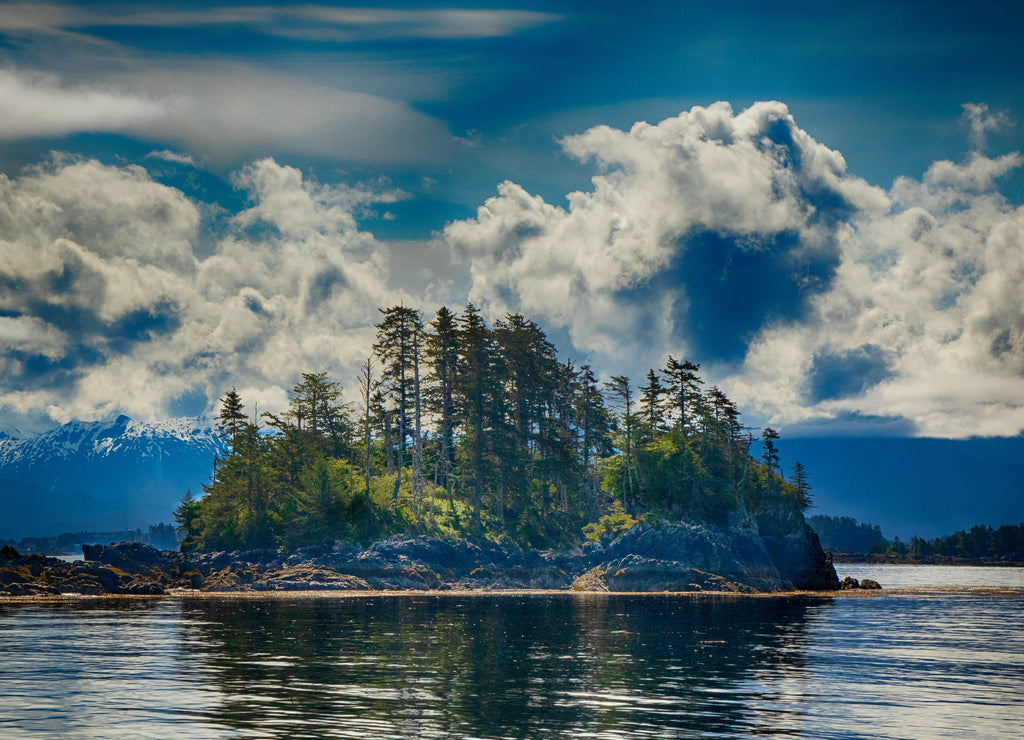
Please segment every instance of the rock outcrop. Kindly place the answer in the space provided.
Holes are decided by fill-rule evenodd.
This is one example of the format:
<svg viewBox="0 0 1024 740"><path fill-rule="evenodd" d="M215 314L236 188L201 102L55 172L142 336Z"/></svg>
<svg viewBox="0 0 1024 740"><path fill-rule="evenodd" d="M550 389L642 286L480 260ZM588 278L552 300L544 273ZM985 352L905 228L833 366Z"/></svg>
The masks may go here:
<svg viewBox="0 0 1024 740"><path fill-rule="evenodd" d="M84 561L72 563L39 555L21 555L7 546L0 553L0 595L119 594L160 594L176 588L218 591L524 589L627 592L682 591L758 592L792 590L838 590L841 585L815 534L798 514L773 511L730 527L682 522L642 523L610 542L587 544L570 552L522 551L503 543L469 539L453 542L431 537L396 535L363 547L342 541L331 547L309 547L288 553L266 550L186 554L162 551L137 543L83 546Z"/></svg>

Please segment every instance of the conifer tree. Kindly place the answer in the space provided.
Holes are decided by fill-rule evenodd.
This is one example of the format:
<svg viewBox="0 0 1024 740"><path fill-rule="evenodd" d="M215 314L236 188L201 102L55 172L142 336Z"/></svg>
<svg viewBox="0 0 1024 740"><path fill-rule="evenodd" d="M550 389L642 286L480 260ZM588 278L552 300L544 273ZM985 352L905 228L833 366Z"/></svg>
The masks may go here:
<svg viewBox="0 0 1024 740"><path fill-rule="evenodd" d="M628 512L636 498L636 492L634 488L634 453L633 449L634 433L633 423L634 419L633 404L633 396L629 378L625 376L614 376L605 385L612 397L617 399L621 412L618 425L624 436L623 463L623 476L624 480L623 491L624 500L623 504Z"/></svg>
<svg viewBox="0 0 1024 740"><path fill-rule="evenodd" d="M380 310L384 318L377 326L377 341L372 348L382 364L382 377L390 395L396 406L397 440L397 475L393 492L393 500L397 502L402 480L406 442L411 431L414 437L413 482L414 491L420 491L422 483L418 475L419 451L418 427L420 406L418 369L422 327L419 311L403 306L395 306ZM409 415L410 404L415 412L415 419L411 430Z"/></svg>
<svg viewBox="0 0 1024 740"><path fill-rule="evenodd" d="M647 385L640 387L641 396L640 401L641 410L646 428L648 439L653 439L660 435L662 428L662 400L665 390L657 373L652 368L647 375Z"/></svg>
<svg viewBox="0 0 1024 740"><path fill-rule="evenodd" d="M431 368L428 378L427 408L437 417L439 426L441 470L445 487L450 491L455 464L454 453L454 432L456 424L455 387L459 353L458 329L455 315L446 307L442 305L430 327L432 331L425 336L425 352Z"/></svg>
<svg viewBox="0 0 1024 740"><path fill-rule="evenodd" d="M491 419L490 414L495 393L493 368L494 364L493 336L479 312L472 303L468 303L459 321L459 362L456 386L458 405L462 416L461 425L468 458L468 475L472 480L473 493L472 502L473 525L479 529L481 525L481 514L486 475L485 467L488 447L488 433Z"/></svg>
<svg viewBox="0 0 1024 740"><path fill-rule="evenodd" d="M803 511L811 506L811 497L810 492L812 487L809 483L805 467L798 460L793 467L793 472L791 482L795 489L798 503Z"/></svg>
<svg viewBox="0 0 1024 740"><path fill-rule="evenodd" d="M221 404L217 419L217 430L226 441L232 442L247 420L244 410L244 406L236 388L233 387L221 400Z"/></svg>
<svg viewBox="0 0 1024 740"><path fill-rule="evenodd" d="M579 445L583 485L586 489L586 499L592 512L596 512L596 479L593 458L606 456L612 452L610 439L611 421L593 370L589 364L584 364L579 371L579 391L576 401L576 418L580 433Z"/></svg>
<svg viewBox="0 0 1024 740"><path fill-rule="evenodd" d="M769 495L773 494L777 491L776 478L776 471L779 467L779 457L775 442L780 438L777 432L769 426L762 431L762 463L767 471L766 482L766 490Z"/></svg>
<svg viewBox="0 0 1024 740"><path fill-rule="evenodd" d="M696 406L700 398L700 386L703 382L697 374L700 366L689 361L679 362L669 355L667 365L662 371L665 375L667 382L666 394L672 407L676 422L676 426L685 434L692 423L689 417L695 416L695 409L690 406Z"/></svg>
<svg viewBox="0 0 1024 740"><path fill-rule="evenodd" d="M371 468L372 428L374 396L378 389L379 385L378 381L374 378L372 357L368 356L361 367L359 376L360 392L360 397L362 405L362 433L365 446L364 467L365 489L365 504L368 511L371 501L370 497L371 487Z"/></svg>

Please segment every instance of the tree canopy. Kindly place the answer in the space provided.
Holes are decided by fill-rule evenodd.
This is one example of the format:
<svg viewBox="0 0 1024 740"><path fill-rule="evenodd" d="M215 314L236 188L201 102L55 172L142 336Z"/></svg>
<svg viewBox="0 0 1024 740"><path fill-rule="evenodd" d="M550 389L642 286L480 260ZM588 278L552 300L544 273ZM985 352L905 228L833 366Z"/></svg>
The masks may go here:
<svg viewBox="0 0 1024 740"><path fill-rule="evenodd" d="M442 307L430 323L417 310L402 306L383 309L373 353L362 365L357 410L342 401L342 387L323 372L305 372L292 389L287 413L245 416L243 400L234 388L222 398L218 427L231 442L231 454L218 461L204 497L183 502L178 520L186 549L287 548L347 539L363 541L398 532L487 536L525 547L563 546L621 531L642 518L688 519L723 524L781 508L800 513L810 504L807 470L799 466L790 484L779 470L775 430L764 430L765 449L759 461L750 454L754 436L742 426L737 409L718 387L704 390L697 363L668 356L666 368L650 371L639 388L623 375L600 382L591 367L561 360L540 325L514 313L490 325L471 303L459 314Z"/></svg>

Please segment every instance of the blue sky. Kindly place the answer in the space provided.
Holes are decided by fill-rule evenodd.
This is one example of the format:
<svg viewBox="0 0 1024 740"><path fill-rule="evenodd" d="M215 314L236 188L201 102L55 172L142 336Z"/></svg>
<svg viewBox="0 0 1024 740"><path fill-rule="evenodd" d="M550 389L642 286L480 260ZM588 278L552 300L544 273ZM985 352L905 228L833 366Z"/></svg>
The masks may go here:
<svg viewBox="0 0 1024 740"><path fill-rule="evenodd" d="M515 310L539 321L564 353L603 372L639 377L670 353L700 362L706 379L728 391L755 425L772 424L790 436L1014 437L1024 429L1024 176L1024 58L1019 41L1024 9L1012 3L728 3L649 2L288 4L285 3L0 3L0 423L33 429L73 418L206 414L232 384L264 408L279 407L300 371L324 367L350 385L372 342L377 307L404 301L425 311L473 300L493 318Z"/></svg>

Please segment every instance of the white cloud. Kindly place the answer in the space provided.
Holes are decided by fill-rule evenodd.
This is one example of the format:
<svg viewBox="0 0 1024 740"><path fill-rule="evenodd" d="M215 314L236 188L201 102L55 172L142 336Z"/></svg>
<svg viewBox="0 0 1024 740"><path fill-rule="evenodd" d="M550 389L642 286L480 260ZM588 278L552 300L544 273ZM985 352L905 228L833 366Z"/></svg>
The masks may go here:
<svg viewBox="0 0 1024 740"><path fill-rule="evenodd" d="M572 338L564 353L595 363L605 374L626 372L636 379L670 353L703 363L706 379L723 387L756 421L781 426L823 418L903 417L921 434L952 437L1019 433L1024 425L1024 214L996 190L1000 177L1024 163L1018 153L989 158L975 151L961 162L937 161L920 180L900 177L887 192L847 173L844 158L804 133L781 103L761 103L737 114L724 104L694 109L655 125L640 123L628 131L599 127L563 141L567 153L599 168L590 191L569 193L565 205L552 204L509 181L469 219L451 223L434 243L383 244L359 227L358 213L405 196L387 188L319 184L271 159L260 159L235 174L233 183L250 194L250 206L206 232L204 211L179 191L153 181L145 170L61 156L0 183L0 339L8 347L0 380L0 407L26 415L43 408L56 420L123 411L138 417L159 417L197 389L213 400L234 384L267 411L281 406L290 381L309 369L328 369L349 382L372 344L378 306L423 301L393 288L397 275L410 275L449 250L466 258L470 298L496 317L514 310ZM430 300L446 289L438 283L419 292ZM389 270L398 249L411 255Z"/></svg>
<svg viewBox="0 0 1024 740"><path fill-rule="evenodd" d="M964 110L963 118L969 127L969 135L972 146L977 151L984 149L988 132L995 132L1003 129L1012 124L1008 114L1002 111L990 112L987 104L966 103L962 106Z"/></svg>
<svg viewBox="0 0 1024 740"><path fill-rule="evenodd" d="M1018 287L1024 283L1024 209L1014 208L1000 195L983 189L992 185L991 173L1021 165L1019 154L991 160L975 155L965 164L937 163L920 183L903 178L893 185L894 210L886 215L857 214L852 221L855 230L843 244L842 260L830 290L812 299L812 309L804 321L765 329L751 345L742 370L723 382L741 402L755 408L777 425L820 416L867 415L902 416L912 421L922 436L1017 435L1024 427L1024 303ZM850 378L836 375L841 365L832 367L833 378L821 378L823 359L849 357L870 346L879 363L870 368L849 365ZM845 384L846 391L817 398L812 391L817 381Z"/></svg>
<svg viewBox="0 0 1024 740"><path fill-rule="evenodd" d="M445 238L472 259L473 286L470 297L496 315L515 310L568 326L577 349L605 355L611 362L640 357L658 359L664 351L678 352L689 299L678 278L666 284L655 279L672 270L693 234L723 234L742 250L753 252L767 250L796 267L833 259L842 230L835 222L837 217L819 204L827 194L834 210L880 210L888 206L884 193L845 173L845 160L796 127L784 104L762 102L735 116L726 103L695 109L654 126L640 122L627 132L601 126L562 142L567 152L583 161L594 160L604 173L593 178L593 191L570 193L568 210L552 206L511 183L501 185L498 196L487 201L475 219L453 223L445 231ZM782 247L772 241L788 233L796 236Z"/></svg>
<svg viewBox="0 0 1024 740"><path fill-rule="evenodd" d="M0 183L0 313L0 336L8 348L0 391L0 407L20 414L45 409L56 420L92 418L120 411L143 419L167 415L177 399L202 392L212 401L233 385L266 395L245 400L266 410L279 409L285 387L304 370L325 369L347 380L370 350L378 306L411 298L388 288L385 250L357 227L350 210L377 200L390 201L401 194L310 183L297 170L263 159L242 171L236 181L250 192L252 207L232 220L210 256L198 257L195 248L202 226L199 208L175 189L152 181L141 167L108 167L95 161L60 158Z"/></svg>
<svg viewBox="0 0 1024 740"><path fill-rule="evenodd" d="M142 88L173 102L165 116L141 123L135 129L136 133L175 144L210 161L220 163L260 157L270 152L320 156L332 160L413 164L442 162L454 144L443 122L419 112L402 101L323 85L249 65L208 62L200 65L146 69L118 78L125 87Z"/></svg>
<svg viewBox="0 0 1024 740"><path fill-rule="evenodd" d="M936 162L920 181L900 177L888 193L848 174L843 158L799 129L782 103L762 103L735 115L725 103L695 109L653 126L640 122L627 132L600 126L563 142L568 153L601 169L589 192L569 193L567 208L556 207L506 181L472 219L450 223L443 237L472 261L471 298L495 316L518 310L550 327L567 327L575 347L609 373L627 371L636 377L662 361L666 351L704 363L706 373L757 419L781 426L818 418L905 417L924 436L1014 435L1024 429L1024 211L1014 207L994 189L999 177L1024 163L1018 152L990 159L974 151L964 163ZM975 131L995 128L981 121Z"/></svg>
<svg viewBox="0 0 1024 740"><path fill-rule="evenodd" d="M164 102L141 95L110 89L97 85L64 87L57 78L49 75L18 73L8 70L0 70L0 139L61 135L85 131L94 132L123 131L163 117L167 112L167 106Z"/></svg>
<svg viewBox="0 0 1024 740"><path fill-rule="evenodd" d="M372 94L326 86L251 65L209 62L180 66L160 62L152 66L141 59L130 66L133 71L102 75L86 68L84 74L98 78L72 85L51 74L0 68L0 140L72 134L82 132L116 132L169 142L181 147L184 152L157 151L152 156L194 165L193 154L223 165L276 152L324 157L330 160L416 164L444 162L455 142L443 122L417 111L404 102Z"/></svg>
<svg viewBox="0 0 1024 740"><path fill-rule="evenodd" d="M185 165L194 168L198 166L196 162L192 156L166 149L164 150L155 150L148 153L145 158L148 159L157 159L171 163Z"/></svg>

